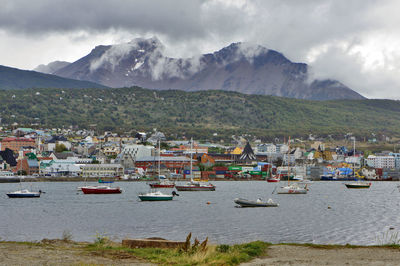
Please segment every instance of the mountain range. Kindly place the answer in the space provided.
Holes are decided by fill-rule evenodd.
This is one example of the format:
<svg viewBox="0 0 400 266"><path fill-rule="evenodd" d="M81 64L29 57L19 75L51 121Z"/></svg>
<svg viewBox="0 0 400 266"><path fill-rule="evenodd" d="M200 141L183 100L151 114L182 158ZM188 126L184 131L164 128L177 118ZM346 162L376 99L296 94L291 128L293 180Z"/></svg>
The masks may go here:
<svg viewBox="0 0 400 266"><path fill-rule="evenodd" d="M322 80L312 80L308 65L303 63L293 63L280 53L261 46L247 43L234 43L214 53L204 54L188 58L172 58L164 55L165 46L156 38L145 39L139 38L127 43L112 45L103 45L97 46L87 55L72 63L61 66L59 63L52 73L59 76L72 79L92 81L110 87L125 87L138 86L146 88L159 90L174 89L187 91L214 90L234 91L249 94L270 95L294 98L319 100L342 99L363 99L365 98L338 81L330 79Z"/></svg>

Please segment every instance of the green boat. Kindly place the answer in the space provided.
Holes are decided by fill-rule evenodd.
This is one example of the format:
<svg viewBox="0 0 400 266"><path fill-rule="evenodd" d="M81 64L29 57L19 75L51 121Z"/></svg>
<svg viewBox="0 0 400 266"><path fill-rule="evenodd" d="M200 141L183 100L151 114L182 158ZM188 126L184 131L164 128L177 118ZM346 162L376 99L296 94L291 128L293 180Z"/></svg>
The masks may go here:
<svg viewBox="0 0 400 266"><path fill-rule="evenodd" d="M345 184L347 188L352 189L366 189L370 188L371 184L372 183L360 182L355 182L351 183L347 183Z"/></svg>
<svg viewBox="0 0 400 266"><path fill-rule="evenodd" d="M142 193L138 196L141 201L171 201L176 194L178 196L175 192L174 190L171 195L165 194L159 191L155 191L155 192Z"/></svg>

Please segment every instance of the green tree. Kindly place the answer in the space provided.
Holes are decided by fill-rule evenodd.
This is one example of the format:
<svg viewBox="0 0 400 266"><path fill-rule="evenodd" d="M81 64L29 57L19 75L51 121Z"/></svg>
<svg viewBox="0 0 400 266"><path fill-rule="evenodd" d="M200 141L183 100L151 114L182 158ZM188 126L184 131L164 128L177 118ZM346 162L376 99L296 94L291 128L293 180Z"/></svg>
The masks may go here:
<svg viewBox="0 0 400 266"><path fill-rule="evenodd" d="M68 150L64 144L56 144L55 149L56 152L61 152L66 151Z"/></svg>

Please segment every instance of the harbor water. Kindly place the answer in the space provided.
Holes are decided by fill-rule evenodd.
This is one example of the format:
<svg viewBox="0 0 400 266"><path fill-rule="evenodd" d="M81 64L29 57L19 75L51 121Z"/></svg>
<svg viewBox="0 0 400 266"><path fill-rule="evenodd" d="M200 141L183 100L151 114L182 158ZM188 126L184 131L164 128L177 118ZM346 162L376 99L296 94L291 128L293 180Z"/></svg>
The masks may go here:
<svg viewBox="0 0 400 266"><path fill-rule="evenodd" d="M159 237L172 240L184 240L189 232L201 240L209 236L210 242L229 244L260 240L273 243L286 242L332 244L344 244L369 245L382 244L397 237L400 227L400 195L396 182L374 182L370 189L347 189L342 182L315 182L311 184L309 193L304 195L282 195L272 194L277 184L259 181L213 182L217 187L216 191L196 192L179 192L180 196L171 201L161 202L139 202L137 195L141 192L148 192L148 185L144 182L117 182L112 185L123 188L123 194L97 195L85 195L77 191L77 187L84 184L76 182L42 182L32 183L32 189L46 191L40 198L16 199L9 199L5 193L21 189L19 184L0 184L0 239L10 241L34 241L44 239L62 238L64 232L71 234L74 241L93 241L97 235L107 236L116 241L125 238L136 238ZM252 199L262 198L266 200L270 197L281 205L276 208L236 208L233 200L238 197ZM22 182L22 187L30 189L30 184ZM163 191L170 193L171 189Z"/></svg>

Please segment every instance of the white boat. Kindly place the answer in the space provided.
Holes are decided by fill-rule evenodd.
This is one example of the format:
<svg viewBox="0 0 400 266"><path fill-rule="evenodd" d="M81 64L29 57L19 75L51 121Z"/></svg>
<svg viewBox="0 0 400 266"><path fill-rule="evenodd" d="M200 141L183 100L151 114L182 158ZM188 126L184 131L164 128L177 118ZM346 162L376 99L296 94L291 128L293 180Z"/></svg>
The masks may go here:
<svg viewBox="0 0 400 266"><path fill-rule="evenodd" d="M38 192L32 192L26 189L25 189L17 191L8 193L7 192L7 196L10 198L25 198L40 197L40 196L42 192L40 189Z"/></svg>
<svg viewBox="0 0 400 266"><path fill-rule="evenodd" d="M174 192L176 191L171 192L173 193L171 194L165 194L159 191L153 191L146 193L142 193L138 195L139 199L142 201L167 201L172 200L175 195L180 196Z"/></svg>
<svg viewBox="0 0 400 266"><path fill-rule="evenodd" d="M259 198L255 201L253 201L245 199L240 198L236 198L235 200L234 198L234 202L242 207L278 207L279 205L280 204L276 203L271 199L265 202L260 198Z"/></svg>
<svg viewBox="0 0 400 266"><path fill-rule="evenodd" d="M289 185L280 187L277 193L278 194L307 194L308 189L307 188L307 184L303 186L300 184L287 184Z"/></svg>

